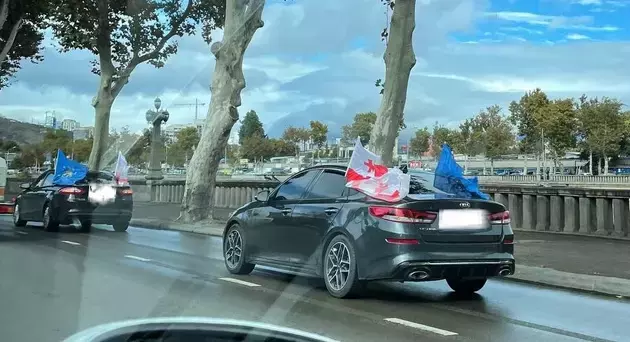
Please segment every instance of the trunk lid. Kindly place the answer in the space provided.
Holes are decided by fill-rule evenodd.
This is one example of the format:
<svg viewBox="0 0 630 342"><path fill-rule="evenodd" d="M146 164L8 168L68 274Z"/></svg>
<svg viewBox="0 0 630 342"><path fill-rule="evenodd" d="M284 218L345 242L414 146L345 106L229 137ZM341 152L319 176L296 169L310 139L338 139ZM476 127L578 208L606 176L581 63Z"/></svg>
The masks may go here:
<svg viewBox="0 0 630 342"><path fill-rule="evenodd" d="M422 195L410 195L408 200L394 207L405 209L410 209L413 215L422 215L427 212L427 219L411 223L423 241L430 243L492 243L501 241L503 233L503 225L509 223L502 220L502 215L506 210L502 204L491 201L476 199L459 199L451 195L433 194L426 194Z"/></svg>

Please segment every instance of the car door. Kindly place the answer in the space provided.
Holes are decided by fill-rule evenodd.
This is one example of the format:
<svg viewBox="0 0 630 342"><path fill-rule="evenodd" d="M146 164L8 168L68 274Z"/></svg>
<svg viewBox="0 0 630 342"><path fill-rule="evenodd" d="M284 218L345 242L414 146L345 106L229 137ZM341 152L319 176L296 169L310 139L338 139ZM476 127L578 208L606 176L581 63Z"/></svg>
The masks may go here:
<svg viewBox="0 0 630 342"><path fill-rule="evenodd" d="M22 217L26 220L39 220L41 216L41 208L37 206L37 193L43 184L47 176L52 174L48 171L42 174L31 184L29 189L24 190L20 195L20 212Z"/></svg>
<svg viewBox="0 0 630 342"><path fill-rule="evenodd" d="M260 257L282 263L293 263L297 261L290 253L292 241L291 242L290 234L294 225L292 221L292 215L295 205L301 200L310 184L317 176L322 171L319 169L312 169L299 172L281 184L275 192L271 194L266 207L260 209L258 215L262 216L257 227L251 227L259 231L254 234L257 238L255 242L256 248Z"/></svg>
<svg viewBox="0 0 630 342"><path fill-rule="evenodd" d="M334 169L325 169L312 184L306 194L303 200L298 203L294 208L292 221L293 225L291 234L292 238L291 249L292 254L303 264L311 266L316 265L317 255L319 255L317 250L327 232L333 224L335 218L347 200L346 181L343 171Z"/></svg>

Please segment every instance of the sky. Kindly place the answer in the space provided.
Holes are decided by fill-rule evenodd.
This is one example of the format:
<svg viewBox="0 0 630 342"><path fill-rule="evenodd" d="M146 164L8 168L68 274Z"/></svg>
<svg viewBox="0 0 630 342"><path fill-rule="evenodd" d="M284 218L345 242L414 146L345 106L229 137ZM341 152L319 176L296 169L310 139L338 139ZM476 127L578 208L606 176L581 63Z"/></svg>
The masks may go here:
<svg viewBox="0 0 630 342"><path fill-rule="evenodd" d="M506 115L509 101L516 100L525 92L538 87L553 97L610 96L630 104L630 20L630 0L417 0L415 29L413 43L417 61L409 81L405 117L408 128L401 136L408 136L414 129L439 123L451 127L494 103L502 106ZM263 13L264 27L256 33L244 57L244 70L247 86L242 94L241 119L248 110L256 110L270 137L279 136L288 125L305 126L312 120L319 120L329 125L329 138L339 137L342 125L352 122L355 113L378 110L380 96L374 80L384 78L383 43L379 36L388 19L380 0L268 0ZM170 113L169 124L189 123L194 119L194 100L207 104L199 109L200 117L206 117L214 60L208 45L199 37L179 38L179 52L160 69L144 64L136 70L114 104L110 124L115 128L127 125L134 131L147 127L144 114L158 96ZM54 41L49 38L45 42L44 61L39 64L26 63L9 87L0 91L0 114L24 121L44 121L45 111L55 111L58 119L76 119L83 126L94 125L94 110L91 104L99 79L90 72L92 55L86 51L57 52ZM221 40L222 32L213 33L215 40Z"/></svg>

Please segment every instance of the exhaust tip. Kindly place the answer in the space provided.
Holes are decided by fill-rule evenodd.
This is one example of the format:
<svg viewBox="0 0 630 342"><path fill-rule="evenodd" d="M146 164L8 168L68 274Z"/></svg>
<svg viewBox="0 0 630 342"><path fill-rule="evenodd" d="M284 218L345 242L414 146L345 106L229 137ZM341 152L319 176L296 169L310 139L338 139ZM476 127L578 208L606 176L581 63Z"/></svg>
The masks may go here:
<svg viewBox="0 0 630 342"><path fill-rule="evenodd" d="M430 272L429 274L428 270L413 270L415 271L411 271L407 276L410 280L422 280L426 279L430 277Z"/></svg>
<svg viewBox="0 0 630 342"><path fill-rule="evenodd" d="M500 269L498 273L500 277L501 276L507 276L511 274L511 269L508 267L504 267Z"/></svg>

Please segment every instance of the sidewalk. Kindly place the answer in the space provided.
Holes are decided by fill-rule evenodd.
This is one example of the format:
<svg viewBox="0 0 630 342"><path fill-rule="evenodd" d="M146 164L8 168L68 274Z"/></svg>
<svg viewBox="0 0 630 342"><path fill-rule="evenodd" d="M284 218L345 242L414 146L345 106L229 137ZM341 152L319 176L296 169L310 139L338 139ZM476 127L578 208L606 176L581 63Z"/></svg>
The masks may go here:
<svg viewBox="0 0 630 342"><path fill-rule="evenodd" d="M517 260L517 273L509 279L564 288L626 297L630 297L630 240L624 240L523 231L516 231L515 256ZM219 209L214 211L216 220L191 225L172 222L179 216L179 204L161 203L140 203L134 203L134 218L131 225L157 229L167 229L221 236L224 228L224 221L233 210Z"/></svg>

